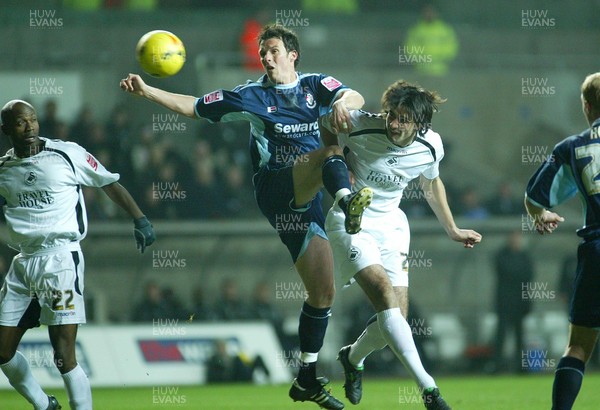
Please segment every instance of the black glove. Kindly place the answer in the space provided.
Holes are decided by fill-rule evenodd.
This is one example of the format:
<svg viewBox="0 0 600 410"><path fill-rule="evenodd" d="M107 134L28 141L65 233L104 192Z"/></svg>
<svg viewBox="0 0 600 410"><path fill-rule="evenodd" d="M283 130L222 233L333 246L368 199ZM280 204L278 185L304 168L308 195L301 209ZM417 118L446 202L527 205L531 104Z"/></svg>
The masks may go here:
<svg viewBox="0 0 600 410"><path fill-rule="evenodd" d="M145 215L144 216L134 220L134 237L136 241L138 250L143 253L146 247L151 245L155 241L156 237L152 225Z"/></svg>

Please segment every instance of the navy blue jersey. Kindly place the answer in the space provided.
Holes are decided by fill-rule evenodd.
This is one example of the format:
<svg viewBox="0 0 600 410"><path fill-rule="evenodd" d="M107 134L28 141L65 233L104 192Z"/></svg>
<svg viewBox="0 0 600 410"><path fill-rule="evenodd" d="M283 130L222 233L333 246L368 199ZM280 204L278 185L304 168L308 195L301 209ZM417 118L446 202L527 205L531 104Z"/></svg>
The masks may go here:
<svg viewBox="0 0 600 410"><path fill-rule="evenodd" d="M218 90L197 99L195 109L198 116L205 118L212 122L246 120L251 124L250 148L252 164L255 172L264 165L271 169L278 169L292 164L299 155L318 149L320 145L318 123L318 118L329 110L336 96L340 91L348 88L334 78L321 74L298 74L298 78L294 83L282 85L273 85L265 74L257 81L238 86L231 91Z"/></svg>
<svg viewBox="0 0 600 410"><path fill-rule="evenodd" d="M579 192L584 206L585 217L584 226L578 231L578 235L585 237L597 236L600 232L600 119L594 122L591 128L577 135L569 137L557 144L554 148L552 154L535 173L530 180L527 187L527 196L533 204L546 208L551 208L573 197Z"/></svg>

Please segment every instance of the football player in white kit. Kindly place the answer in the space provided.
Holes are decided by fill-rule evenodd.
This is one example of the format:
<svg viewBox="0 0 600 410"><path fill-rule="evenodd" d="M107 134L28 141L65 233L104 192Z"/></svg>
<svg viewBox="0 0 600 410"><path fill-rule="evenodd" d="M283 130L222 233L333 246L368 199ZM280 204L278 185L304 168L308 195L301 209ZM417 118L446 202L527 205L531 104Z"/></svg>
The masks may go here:
<svg viewBox="0 0 600 410"><path fill-rule="evenodd" d="M430 128L432 114L444 100L434 93L403 81L397 81L384 92L382 99L383 114L374 114L359 110L351 111L352 129L350 134L338 133L336 139L327 115L322 118L322 124L330 133L327 137L326 144L339 144L343 149L349 169L354 173L354 190L369 186L374 192L372 203L363 214L360 233L349 235L344 231L344 215L336 203L330 210L326 220L326 228L334 254L336 282L346 284L357 281L378 312L368 323L364 332L353 344L342 348L338 357L344 368L346 397L355 405L361 401L363 362L369 354L388 345L412 375L422 392L422 398L427 409L449 409L439 392L434 380L423 367L414 343L410 327L406 320L408 305L408 256L410 236L407 218L399 206L404 188L415 178L420 178L424 197L451 240L463 243L466 248L471 248L483 238L476 231L459 229L455 223L447 202L444 186L439 176L439 163L445 154L440 136Z"/></svg>
<svg viewBox="0 0 600 410"><path fill-rule="evenodd" d="M35 109L25 101L11 100L0 111L3 133L8 136L13 147L0 160L0 198L9 233L10 246L19 251L12 262L0 292L0 368L14 388L33 405L34 409L61 409L55 397L46 395L32 375L27 358L16 349L26 330L43 324L48 326L49 337L54 351L54 362L62 376L72 410L92 409L91 387L86 374L77 362L75 350L78 325L86 322L83 294L84 286L84 261L79 242L85 237L87 230L87 219L81 186L99 187L134 219L134 237L141 252L155 240L152 226L129 193L118 181L119 175L107 171L104 166L78 144L39 137L39 126Z"/></svg>

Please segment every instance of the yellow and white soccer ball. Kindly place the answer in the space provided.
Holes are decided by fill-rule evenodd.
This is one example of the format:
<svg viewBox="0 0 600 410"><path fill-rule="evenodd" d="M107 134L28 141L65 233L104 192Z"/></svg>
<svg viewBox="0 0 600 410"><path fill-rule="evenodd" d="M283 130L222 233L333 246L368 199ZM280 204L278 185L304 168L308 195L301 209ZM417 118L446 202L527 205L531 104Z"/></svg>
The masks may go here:
<svg viewBox="0 0 600 410"><path fill-rule="evenodd" d="M155 77L168 77L173 75L180 71L186 60L186 54L183 42L175 35L169 31L161 30L154 30L143 35L138 42L136 48L136 57L142 69L148 74Z"/></svg>

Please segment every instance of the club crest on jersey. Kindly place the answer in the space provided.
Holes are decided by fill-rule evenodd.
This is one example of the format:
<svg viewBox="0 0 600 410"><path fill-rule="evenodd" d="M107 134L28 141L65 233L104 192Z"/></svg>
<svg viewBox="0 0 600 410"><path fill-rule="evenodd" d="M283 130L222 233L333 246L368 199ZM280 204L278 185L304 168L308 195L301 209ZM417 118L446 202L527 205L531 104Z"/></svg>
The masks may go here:
<svg viewBox="0 0 600 410"><path fill-rule="evenodd" d="M389 157L385 162L388 166L392 167L398 164L398 158L394 156L395 157Z"/></svg>
<svg viewBox="0 0 600 410"><path fill-rule="evenodd" d="M29 171L25 173L25 184L30 186L34 184L37 180L37 176L34 171Z"/></svg>
<svg viewBox="0 0 600 410"><path fill-rule="evenodd" d="M354 262L360 258L361 256L361 252L359 248L354 246L352 246L348 251L348 252L347 256L349 261Z"/></svg>
<svg viewBox="0 0 600 410"><path fill-rule="evenodd" d="M316 102L313 95L311 93L307 93L305 98L306 100L306 106L310 109L311 109L315 108L316 104Z"/></svg>
<svg viewBox="0 0 600 410"><path fill-rule="evenodd" d="M93 171L97 171L98 165L97 161L96 160L90 153L86 154L86 160L89 165L95 170Z"/></svg>
<svg viewBox="0 0 600 410"><path fill-rule="evenodd" d="M329 76L321 80L321 83L327 90L332 91L338 88L343 84L331 76Z"/></svg>
<svg viewBox="0 0 600 410"><path fill-rule="evenodd" d="M205 105L206 104L210 104L218 101L222 101L223 99L223 95L222 90L218 90L211 93L204 95L203 100Z"/></svg>

